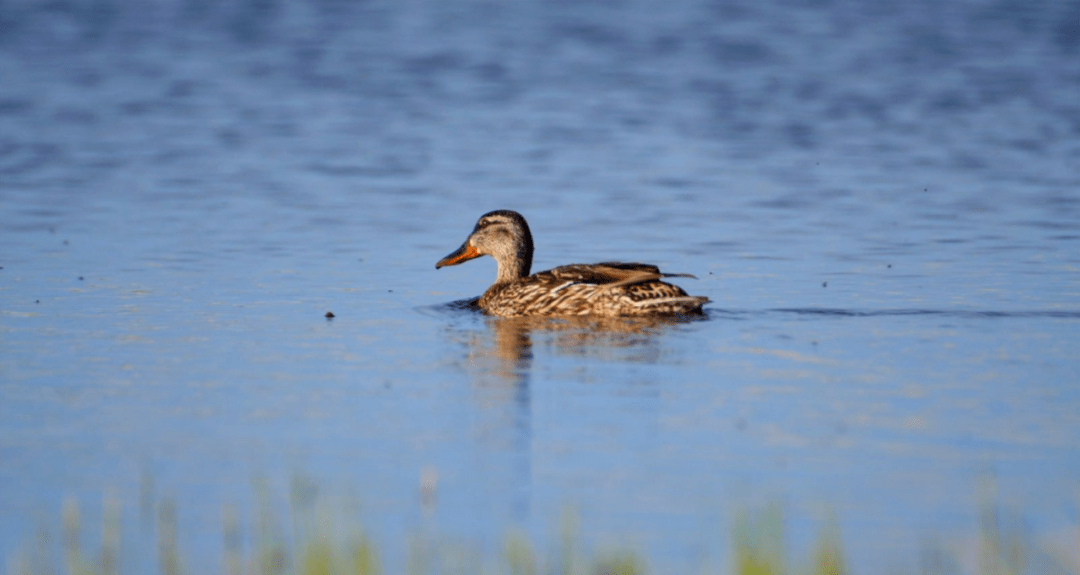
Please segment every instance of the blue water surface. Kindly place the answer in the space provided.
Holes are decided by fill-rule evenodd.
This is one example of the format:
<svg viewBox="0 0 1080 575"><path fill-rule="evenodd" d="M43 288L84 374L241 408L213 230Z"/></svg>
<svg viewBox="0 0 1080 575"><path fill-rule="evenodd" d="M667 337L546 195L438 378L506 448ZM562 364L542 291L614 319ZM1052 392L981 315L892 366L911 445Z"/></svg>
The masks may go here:
<svg viewBox="0 0 1080 575"><path fill-rule="evenodd" d="M250 549L260 484L283 509L297 479L359 502L355 515L387 553L388 573L402 570L410 540L432 531L495 555L508 531L522 528L542 550L555 545L568 508L586 545L626 544L663 574L728 569L731 525L740 512L781 504L793 558L807 557L822 527L835 522L854 573L914 568L929 536L968 550L977 531L981 484L993 477L1001 505L1022 516L1036 547L1077 533L1080 464L1080 6L1076 2L666 1L237 2L3 2L0 18L0 565L14 565L45 527L57 532L64 500L78 501L92 548L108 493L122 502L125 573L154 572L154 501L176 501L180 540L191 573L222 568L222 507L237 506ZM537 244L535 271L577 261L640 260L698 277L677 283L712 300L702 318L672 322L511 322L450 305L481 293L495 276L490 258L436 271L433 264L461 243L481 213L513 208L528 217Z"/></svg>

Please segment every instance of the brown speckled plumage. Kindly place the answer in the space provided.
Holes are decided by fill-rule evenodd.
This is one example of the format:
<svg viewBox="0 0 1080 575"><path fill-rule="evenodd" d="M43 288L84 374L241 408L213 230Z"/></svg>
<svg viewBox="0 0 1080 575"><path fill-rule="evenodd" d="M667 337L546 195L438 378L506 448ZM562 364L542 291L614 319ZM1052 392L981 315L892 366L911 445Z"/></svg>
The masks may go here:
<svg viewBox="0 0 1080 575"><path fill-rule="evenodd" d="M525 219L515 211L496 210L481 217L466 242L457 250L436 264L436 268L456 264L483 255L491 255L499 263L496 281L479 299L478 306L489 314L507 317L570 315L630 316L699 313L703 304L709 301L707 297L691 296L677 286L661 281L663 277L693 277L686 274L662 274L654 264L607 262L596 264L572 264L529 275L533 251L532 237Z"/></svg>

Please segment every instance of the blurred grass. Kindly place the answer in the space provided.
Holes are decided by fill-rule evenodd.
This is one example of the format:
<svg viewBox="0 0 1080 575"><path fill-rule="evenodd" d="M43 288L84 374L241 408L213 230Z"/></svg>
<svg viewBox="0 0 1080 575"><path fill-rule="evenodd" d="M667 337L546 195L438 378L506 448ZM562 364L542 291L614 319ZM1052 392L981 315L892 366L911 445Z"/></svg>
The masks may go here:
<svg viewBox="0 0 1080 575"><path fill-rule="evenodd" d="M222 509L222 573L229 575L378 575L384 573L378 548L354 519L356 510L340 504L333 506L319 498L317 486L301 477L293 480L289 500L290 532L277 515L266 483L256 482L251 538L245 539L240 514L232 505ZM548 554L539 553L525 534L511 531L506 537L499 553L487 558L472 548L428 536L413 537L404 562L407 575L642 575L653 572L640 553L624 548L586 554L581 549L577 517L565 511L559 523L556 548ZM1003 511L992 488L981 490L977 534L958 545L947 546L935 538L926 542L913 570L894 570L889 573L988 575L1069 574L1080 575L1080 528L1070 529L1063 544L1037 548L1017 514ZM733 521L729 568L702 572L737 575L848 575L838 523L831 521L821 528L811 554L804 559L787 556L783 509L777 504L754 513L740 512ZM73 498L63 502L59 543L43 528L21 556L6 566L11 575L117 575L133 571L122 568L121 501L114 493L107 493L103 501L101 538L98 550L84 552L82 510ZM158 572L164 575L191 575L178 543L177 504L168 498L153 502Z"/></svg>

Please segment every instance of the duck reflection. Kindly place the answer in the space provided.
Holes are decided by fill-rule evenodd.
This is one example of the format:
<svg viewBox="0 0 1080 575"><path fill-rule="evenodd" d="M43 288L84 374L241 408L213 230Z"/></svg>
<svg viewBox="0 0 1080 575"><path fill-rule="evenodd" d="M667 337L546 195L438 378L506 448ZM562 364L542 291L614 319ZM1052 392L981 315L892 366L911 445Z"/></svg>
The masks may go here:
<svg viewBox="0 0 1080 575"><path fill-rule="evenodd" d="M537 357L570 356L602 359L612 361L652 363L664 359L663 335L676 325L702 319L702 316L600 317L539 317L505 318L484 316L481 325L469 321L469 328L452 330L449 337L465 347L463 367L472 380L475 400L480 408L479 416L474 422L477 438L487 449L489 455L477 461L496 490L514 486L510 500L514 519L525 521L530 514L533 431L532 395L530 385L535 372L534 363Z"/></svg>
<svg viewBox="0 0 1080 575"><path fill-rule="evenodd" d="M702 320L704 316L655 316L633 317L570 316L566 317L526 317L512 318L484 317L484 324L487 329L482 331L456 331L454 337L466 345L466 368L478 385L508 387L527 384L532 368L535 346L550 351L555 355L583 357L638 363L652 363L662 359L664 348L661 344L662 334L679 324Z"/></svg>
<svg viewBox="0 0 1080 575"><path fill-rule="evenodd" d="M534 345L558 355L584 357L618 361L651 363L660 360L663 354L661 335L673 325L695 320L680 316L618 317L580 317L565 317L485 318L492 342L491 348L470 350L477 355L476 361L489 364L490 373L499 377L520 378L525 376L532 365Z"/></svg>

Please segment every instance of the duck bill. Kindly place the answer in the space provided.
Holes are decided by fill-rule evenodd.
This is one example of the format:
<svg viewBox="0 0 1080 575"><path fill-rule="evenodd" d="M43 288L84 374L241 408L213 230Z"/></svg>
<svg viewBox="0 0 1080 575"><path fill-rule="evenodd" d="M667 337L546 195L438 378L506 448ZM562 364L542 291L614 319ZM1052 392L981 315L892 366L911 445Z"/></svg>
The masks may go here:
<svg viewBox="0 0 1080 575"><path fill-rule="evenodd" d="M435 264L436 269L446 266L456 265L468 260L478 257L481 255L467 240L462 246Z"/></svg>

